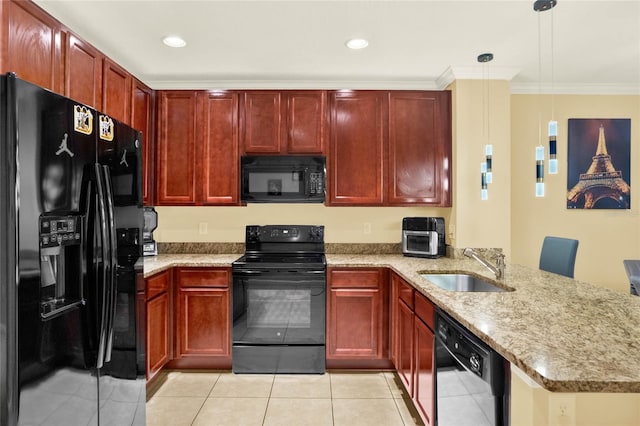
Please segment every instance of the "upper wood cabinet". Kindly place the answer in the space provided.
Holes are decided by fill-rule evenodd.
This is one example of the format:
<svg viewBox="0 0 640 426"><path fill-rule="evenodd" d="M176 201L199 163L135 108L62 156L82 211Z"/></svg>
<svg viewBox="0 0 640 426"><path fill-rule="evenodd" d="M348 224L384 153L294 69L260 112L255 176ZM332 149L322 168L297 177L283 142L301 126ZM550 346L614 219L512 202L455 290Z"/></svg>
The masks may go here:
<svg viewBox="0 0 640 426"><path fill-rule="evenodd" d="M383 201L383 193L384 183L383 178L385 139L386 105L385 92L376 92L357 91L353 92L334 92L330 94L330 142L328 168L328 205L381 205Z"/></svg>
<svg viewBox="0 0 640 426"><path fill-rule="evenodd" d="M13 1L2 1L2 35L0 43L2 48L1 67L3 72L15 72L17 77L58 93L64 93L63 64L63 47L65 42L61 24L43 11L33 3L26 1Z"/></svg>
<svg viewBox="0 0 640 426"><path fill-rule="evenodd" d="M196 117L197 101L197 92L191 91L160 91L158 95L158 127L156 173L157 184L156 201L158 205L196 205L196 147L197 121Z"/></svg>
<svg viewBox="0 0 640 426"><path fill-rule="evenodd" d="M230 92L204 92L198 94L199 100L198 105L200 121L198 141L203 151L198 157L200 164L197 169L203 175L197 181L202 183L200 200L202 204L235 205L239 203L239 139L238 116L239 94Z"/></svg>
<svg viewBox="0 0 640 426"><path fill-rule="evenodd" d="M102 111L112 117L129 125L130 121L131 84L132 80L131 75L125 70L107 58L105 57L103 71L103 86Z"/></svg>
<svg viewBox="0 0 640 426"><path fill-rule="evenodd" d="M142 150L143 202L146 205L153 205L154 201L154 185L155 181L154 152L154 126L155 100L154 91L136 79L132 81L131 108L131 117L130 121L132 127L142 132L142 138L141 142Z"/></svg>
<svg viewBox="0 0 640 426"><path fill-rule="evenodd" d="M280 92L268 91L249 91L243 93L243 108L242 112L243 122L243 152L252 154L281 153L281 133L282 129L281 116L281 96Z"/></svg>
<svg viewBox="0 0 640 426"><path fill-rule="evenodd" d="M244 154L323 154L324 144L326 121L326 91L245 91L243 95L242 118L242 148Z"/></svg>
<svg viewBox="0 0 640 426"><path fill-rule="evenodd" d="M156 192L158 205L235 205L239 203L239 153L238 116L239 94L231 92L176 91L159 91L157 157L156 164L157 188Z"/></svg>
<svg viewBox="0 0 640 426"><path fill-rule="evenodd" d="M65 68L65 96L95 108L101 107L102 99L102 85L103 55L96 49L87 43L70 33L67 38L67 46Z"/></svg>
<svg viewBox="0 0 640 426"><path fill-rule="evenodd" d="M443 206L451 206L449 186L451 181L450 169L451 153L451 123L450 92L442 91L419 91L415 92L389 92L388 163L387 173L388 177L386 203L390 205L403 205L420 203Z"/></svg>
<svg viewBox="0 0 640 426"><path fill-rule="evenodd" d="M286 129L285 133L287 154L323 154L324 148L327 118L326 91L288 91L284 92L284 100L286 107Z"/></svg>

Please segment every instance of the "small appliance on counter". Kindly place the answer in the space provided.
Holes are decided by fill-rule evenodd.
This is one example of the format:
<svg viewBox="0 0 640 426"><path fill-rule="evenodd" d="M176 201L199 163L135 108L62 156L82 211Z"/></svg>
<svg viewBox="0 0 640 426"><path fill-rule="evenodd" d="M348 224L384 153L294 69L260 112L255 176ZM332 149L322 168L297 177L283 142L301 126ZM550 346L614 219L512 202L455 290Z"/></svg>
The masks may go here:
<svg viewBox="0 0 640 426"><path fill-rule="evenodd" d="M402 225L402 251L405 256L435 258L446 256L445 233L445 225L444 218L440 217L404 217Z"/></svg>
<svg viewBox="0 0 640 426"><path fill-rule="evenodd" d="M157 213L153 207L144 207L144 216L143 239L143 256L152 256L158 254L157 249L157 244L153 237L153 232L157 227Z"/></svg>

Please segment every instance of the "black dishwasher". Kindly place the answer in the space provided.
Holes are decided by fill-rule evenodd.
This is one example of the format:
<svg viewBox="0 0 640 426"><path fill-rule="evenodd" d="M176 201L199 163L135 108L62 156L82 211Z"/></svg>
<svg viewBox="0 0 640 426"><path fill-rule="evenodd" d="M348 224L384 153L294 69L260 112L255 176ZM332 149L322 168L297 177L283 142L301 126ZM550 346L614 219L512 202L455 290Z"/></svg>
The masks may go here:
<svg viewBox="0 0 640 426"><path fill-rule="evenodd" d="M500 355L459 323L438 309L436 315L436 358L435 362L436 372L436 426L508 426L510 422L510 364Z"/></svg>

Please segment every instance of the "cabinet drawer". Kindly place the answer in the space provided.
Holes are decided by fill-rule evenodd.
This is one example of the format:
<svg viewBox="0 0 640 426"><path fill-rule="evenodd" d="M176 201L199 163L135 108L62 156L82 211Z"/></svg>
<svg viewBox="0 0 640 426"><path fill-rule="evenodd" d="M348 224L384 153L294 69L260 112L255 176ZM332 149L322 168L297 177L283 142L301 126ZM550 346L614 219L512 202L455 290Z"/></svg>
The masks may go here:
<svg viewBox="0 0 640 426"><path fill-rule="evenodd" d="M168 291L170 282L170 270L157 274L152 276L146 279L146 287L147 301L159 295Z"/></svg>
<svg viewBox="0 0 640 426"><path fill-rule="evenodd" d="M381 273L379 269L368 269L358 270L351 269L347 270L330 270L330 284L331 288L379 288L381 281Z"/></svg>
<svg viewBox="0 0 640 426"><path fill-rule="evenodd" d="M414 305L415 314L432 330L434 330L434 308L432 302L422 295L416 292L415 297L415 307Z"/></svg>
<svg viewBox="0 0 640 426"><path fill-rule="evenodd" d="M179 288L192 287L223 287L227 288L229 285L230 272L228 268L217 268L213 269L203 268L180 268L177 272L177 277Z"/></svg>
<svg viewBox="0 0 640 426"><path fill-rule="evenodd" d="M407 305L409 307L413 310L414 308L414 288L402 280L400 280L398 287L398 295L400 299L404 301Z"/></svg>

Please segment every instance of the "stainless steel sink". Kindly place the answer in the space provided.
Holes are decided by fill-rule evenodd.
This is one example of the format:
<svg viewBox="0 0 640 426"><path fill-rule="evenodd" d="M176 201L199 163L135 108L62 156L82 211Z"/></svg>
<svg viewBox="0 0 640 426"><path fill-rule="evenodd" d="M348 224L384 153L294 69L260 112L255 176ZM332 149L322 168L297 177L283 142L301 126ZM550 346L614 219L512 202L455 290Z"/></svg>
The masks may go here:
<svg viewBox="0 0 640 426"><path fill-rule="evenodd" d="M448 291L469 292L499 292L512 291L495 285L481 278L472 275L464 274L439 274L425 273L420 275L432 283Z"/></svg>

